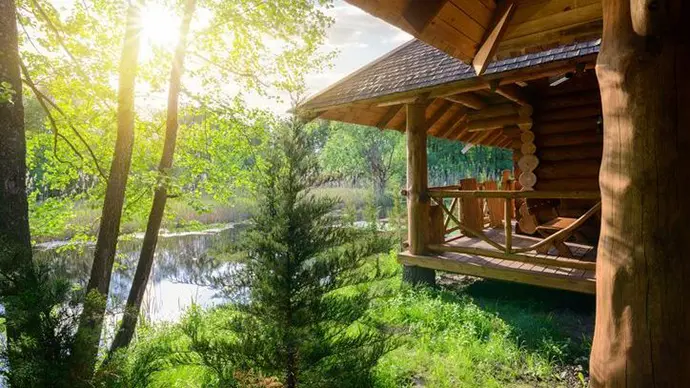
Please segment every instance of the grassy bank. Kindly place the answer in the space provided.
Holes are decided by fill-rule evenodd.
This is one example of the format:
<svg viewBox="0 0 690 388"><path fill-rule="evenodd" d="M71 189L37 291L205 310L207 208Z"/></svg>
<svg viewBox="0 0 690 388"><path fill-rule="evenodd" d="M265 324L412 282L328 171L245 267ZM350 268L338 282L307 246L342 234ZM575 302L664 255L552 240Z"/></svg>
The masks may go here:
<svg viewBox="0 0 690 388"><path fill-rule="evenodd" d="M442 284L436 289L412 289L402 286L399 275L386 283L394 295L376 303L370 311L371 316L396 334L396 348L382 358L374 370L376 387L582 387L585 381L593 323L593 301L592 297L519 285L442 275ZM149 387L179 386L192 387L213 386L213 371L204 366L204 347L198 344L221 344L234 338L226 322L230 310L223 307L203 312L192 309L179 324L143 328L135 345L125 359L127 374L134 375L152 362L158 367L150 374ZM381 258L384 267L398 266L393 255ZM348 382L343 382L342 387L349 387ZM212 357L224 357L218 353Z"/></svg>
<svg viewBox="0 0 690 388"><path fill-rule="evenodd" d="M96 235L101 212L100 208L84 202L69 202L48 200L32 206L31 225L33 238L39 242L53 240L66 240L76 236L87 237ZM194 230L215 225L240 222L247 220L255 207L255 199L250 195L242 195L225 202L218 201L211 198L204 198L195 206L176 198L170 198L167 203L166 214L161 228L171 231L183 231ZM371 199L370 191L362 188L333 187L314 188L314 195L339 198L342 202L342 209L349 208L361 211ZM149 209L145 207L137 212L126 212L121 227L121 233L126 234L145 231Z"/></svg>
<svg viewBox="0 0 690 388"><path fill-rule="evenodd" d="M574 304L559 302L546 295L554 291L497 282L479 280L473 284L459 286L455 283L449 283L436 290L423 289L403 292L380 308L380 312L390 325L400 325L406 333L407 342L383 358L377 369L381 387L421 386L428 387L580 387L584 385L593 325L593 306L588 297L556 292L560 296L571 300Z"/></svg>

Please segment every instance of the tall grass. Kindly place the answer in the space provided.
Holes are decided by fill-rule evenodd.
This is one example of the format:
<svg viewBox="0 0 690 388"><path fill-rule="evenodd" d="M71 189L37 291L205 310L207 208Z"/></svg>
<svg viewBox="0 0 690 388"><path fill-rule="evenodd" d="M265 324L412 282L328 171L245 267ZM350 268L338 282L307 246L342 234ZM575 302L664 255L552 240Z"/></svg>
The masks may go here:
<svg viewBox="0 0 690 388"><path fill-rule="evenodd" d="M465 282L461 287L454 281L437 289L414 289L403 286L398 277L376 287L387 287L394 296L378 301L370 311L371 316L398 335L399 346L381 359L374 371L374 387L583 387L576 374L588 370L587 358L591 342L592 300L588 297L490 281ZM125 357L127 365L134 367L145 361L151 362L151 347L155 348L167 362L155 361L154 365L163 365L171 360L194 352L184 328L189 327L191 319L209 341L222 341L230 334L220 330L231 311L222 307L204 312L194 311L178 324L144 329L139 332L139 339ZM173 363L154 372L150 377L150 386L179 386L181 380L186 387L200 387L210 382L210 373L202 368L196 368ZM395 252L378 258L383 269L397 268ZM352 386L344 381L342 387ZM172 349L167 353L161 349Z"/></svg>
<svg viewBox="0 0 690 388"><path fill-rule="evenodd" d="M81 201L75 202L47 201L33 205L32 223L32 235L37 242L58 239L68 239L77 235L94 236L97 232L101 210L98 206ZM196 229L212 225L242 222L248 219L256 206L255 199L250 195L237 196L226 202L217 201L211 198L202 198L196 206L177 198L169 199L166 206L166 216L163 221L162 228L170 231ZM342 199L342 208L352 208L360 212L371 200L371 190L363 188L335 187L320 187L313 190L314 195L321 197L334 197ZM131 214L123 220L120 233L125 234L145 231L148 213L144 211L137 214Z"/></svg>

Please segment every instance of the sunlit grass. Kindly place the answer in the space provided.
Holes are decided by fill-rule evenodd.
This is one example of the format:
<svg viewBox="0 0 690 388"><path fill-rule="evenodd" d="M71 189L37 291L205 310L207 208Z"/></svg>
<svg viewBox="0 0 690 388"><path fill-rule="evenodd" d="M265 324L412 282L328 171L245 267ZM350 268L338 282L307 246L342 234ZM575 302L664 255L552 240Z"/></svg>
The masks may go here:
<svg viewBox="0 0 690 388"><path fill-rule="evenodd" d="M402 286L399 276L385 282L393 296L377 302L371 311L371 315L395 333L400 346L383 357L375 369L375 388L418 387L573 387L582 386L575 374L577 370L587 371L587 357L591 341L583 320L591 319L591 312L587 306L583 312L562 311L546 302L540 303L541 290L533 288L522 290L534 294L534 298L523 297L519 287L513 290L517 297L496 297L511 290L511 285L502 283L480 282L470 286L443 286L438 289L414 289ZM183 322L163 330L149 328L140 333L139 342L133 349L130 362L136 362L139 352L163 341L169 341L169 348L185 351L187 341L179 328L190 323ZM201 387L209 377L202 368L183 369L176 367L158 372L153 377L154 386L174 386L179 380L191 387ZM203 333L223 333L225 321L231 310L221 308L197 314L188 314L186 319L196 319ZM380 256L381 270L394 270L398 267L393 254ZM579 327L584 334L581 338L573 333L572 327ZM573 295L573 303L582 305L582 298ZM571 294L558 294L553 297L561 300ZM544 294L554 293L544 289Z"/></svg>

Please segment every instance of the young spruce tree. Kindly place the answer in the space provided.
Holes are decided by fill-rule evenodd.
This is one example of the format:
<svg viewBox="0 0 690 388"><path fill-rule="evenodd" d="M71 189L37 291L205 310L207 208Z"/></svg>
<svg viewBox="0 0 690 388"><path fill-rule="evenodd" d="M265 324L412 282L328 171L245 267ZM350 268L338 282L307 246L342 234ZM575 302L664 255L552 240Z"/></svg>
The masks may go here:
<svg viewBox="0 0 690 388"><path fill-rule="evenodd" d="M313 196L309 189L321 183L312 140L304 131L302 124L292 121L281 128L269 153L267 167L261 183L260 207L243 242L246 260L230 289L248 296L236 306L239 313L233 322L234 330L239 336L238 351L246 355L246 365L237 365L240 369L259 370L266 375L280 376L285 387L358 387L371 386L371 370L378 360L391 346L390 336L385 329L367 316L368 307L377 294L371 284L392 274L376 273L374 256L391 248L391 241L374 233L345 226L335 210L337 200Z"/></svg>

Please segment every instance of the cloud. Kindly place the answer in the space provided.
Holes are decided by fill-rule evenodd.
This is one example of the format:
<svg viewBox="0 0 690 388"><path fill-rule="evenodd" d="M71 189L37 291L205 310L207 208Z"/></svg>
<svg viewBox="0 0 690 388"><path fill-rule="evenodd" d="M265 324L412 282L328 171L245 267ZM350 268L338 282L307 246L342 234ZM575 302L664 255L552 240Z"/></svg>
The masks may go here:
<svg viewBox="0 0 690 388"><path fill-rule="evenodd" d="M337 48L348 47L362 47L362 45L370 46L390 39L390 37L398 34L402 31L370 15L358 8L350 5L342 1L338 1L334 7L327 12L335 19L335 22L328 32L327 41L329 45Z"/></svg>
<svg viewBox="0 0 690 388"><path fill-rule="evenodd" d="M399 30L397 34L392 37L391 37L389 41L393 43L404 43L412 39L413 37L405 31Z"/></svg>

